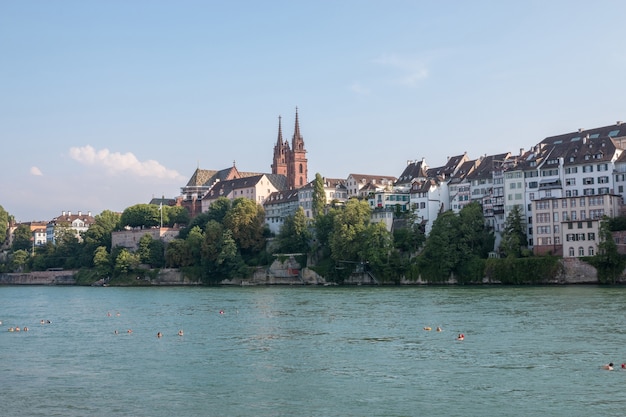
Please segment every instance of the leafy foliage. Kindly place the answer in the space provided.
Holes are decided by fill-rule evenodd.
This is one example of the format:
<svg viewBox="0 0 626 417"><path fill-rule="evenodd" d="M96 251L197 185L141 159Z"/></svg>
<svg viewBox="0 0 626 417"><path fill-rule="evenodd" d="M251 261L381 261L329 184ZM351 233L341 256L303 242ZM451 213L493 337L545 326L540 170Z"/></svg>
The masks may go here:
<svg viewBox="0 0 626 417"><path fill-rule="evenodd" d="M500 247L501 252L503 252L505 256L517 258L523 255L523 249L527 247L527 239L523 216L520 205L515 205L507 217L505 224Z"/></svg>
<svg viewBox="0 0 626 417"><path fill-rule="evenodd" d="M626 266L626 258L618 252L616 244L612 236L609 219L606 217L600 222L599 235L599 241L598 250L595 256L587 258L587 261L596 268L598 275L598 279L601 284L615 284L623 273Z"/></svg>

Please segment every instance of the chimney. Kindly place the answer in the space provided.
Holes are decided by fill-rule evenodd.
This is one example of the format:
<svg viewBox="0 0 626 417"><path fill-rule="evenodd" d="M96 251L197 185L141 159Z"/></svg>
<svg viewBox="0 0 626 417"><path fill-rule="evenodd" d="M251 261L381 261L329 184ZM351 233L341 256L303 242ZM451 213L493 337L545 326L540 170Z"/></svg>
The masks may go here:
<svg viewBox="0 0 626 417"><path fill-rule="evenodd" d="M71 211L68 211L68 216L71 216L72 215Z"/></svg>
<svg viewBox="0 0 626 417"><path fill-rule="evenodd" d="M88 216L91 217L92 215L91 216L91 211L88 211Z"/></svg>
<svg viewBox="0 0 626 417"><path fill-rule="evenodd" d="M524 152L524 148L520 148L519 153L520 158L522 156Z"/></svg>
<svg viewBox="0 0 626 417"><path fill-rule="evenodd" d="M617 121L616 124L618 126L619 126L624 122L620 121Z"/></svg>
<svg viewBox="0 0 626 417"><path fill-rule="evenodd" d="M64 211L62 211L62 216L65 216L66 214L66 212Z"/></svg>
<svg viewBox="0 0 626 417"><path fill-rule="evenodd" d="M578 131L580 134L583 130L584 132L584 128L579 128Z"/></svg>
<svg viewBox="0 0 626 417"><path fill-rule="evenodd" d="M78 211L78 216L81 217L82 216L82 212L80 211Z"/></svg>

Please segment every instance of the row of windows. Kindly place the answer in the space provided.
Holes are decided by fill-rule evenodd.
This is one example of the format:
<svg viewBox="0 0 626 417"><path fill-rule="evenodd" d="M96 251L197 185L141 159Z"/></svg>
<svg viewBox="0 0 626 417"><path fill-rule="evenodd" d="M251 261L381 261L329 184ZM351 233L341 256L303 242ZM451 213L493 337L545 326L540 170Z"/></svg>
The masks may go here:
<svg viewBox="0 0 626 417"><path fill-rule="evenodd" d="M595 239L595 233L589 232L591 233L584 234L586 233L572 234L567 234L566 237L566 241L586 241L584 240L594 241Z"/></svg>
<svg viewBox="0 0 626 417"><path fill-rule="evenodd" d="M594 256L595 250L594 252L594 247L590 246L588 248L588 256ZM579 247L578 250L578 256L585 256L585 252L583 247ZM575 249L572 247L570 247L569 250L569 255L570 257L574 257L575 255Z"/></svg>

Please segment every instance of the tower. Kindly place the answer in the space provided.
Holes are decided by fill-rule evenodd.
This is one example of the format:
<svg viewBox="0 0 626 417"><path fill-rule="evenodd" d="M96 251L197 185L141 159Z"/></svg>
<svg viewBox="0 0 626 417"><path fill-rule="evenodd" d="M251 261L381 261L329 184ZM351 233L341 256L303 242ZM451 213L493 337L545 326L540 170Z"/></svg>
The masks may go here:
<svg viewBox="0 0 626 417"><path fill-rule="evenodd" d="M296 109L294 133L292 138L291 149L289 153L288 152L289 157L287 160L287 181L290 189L297 189L307 184L308 172L306 153L303 137L300 132L298 109Z"/></svg>
<svg viewBox="0 0 626 417"><path fill-rule="evenodd" d="M308 170L304 141L300 131L298 110L296 107L296 112L294 132L291 143L283 140L282 131L282 120L279 115L278 137L274 149L273 161L271 166L273 174L285 175L287 178L287 185L289 189L297 189L307 184Z"/></svg>
<svg viewBox="0 0 626 417"><path fill-rule="evenodd" d="M271 166L272 170L272 174L288 175L287 170L287 162L289 151L290 151L288 142L283 141L282 135L281 116L279 116L278 138L276 144L274 148L273 162Z"/></svg>

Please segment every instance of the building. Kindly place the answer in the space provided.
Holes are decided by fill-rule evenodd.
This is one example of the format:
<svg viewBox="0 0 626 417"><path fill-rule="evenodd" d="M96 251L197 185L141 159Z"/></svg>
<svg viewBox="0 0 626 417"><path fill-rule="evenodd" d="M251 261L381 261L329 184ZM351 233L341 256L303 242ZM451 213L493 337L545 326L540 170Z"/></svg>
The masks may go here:
<svg viewBox="0 0 626 417"><path fill-rule="evenodd" d="M91 215L91 211L86 214L79 211L73 214L69 211L67 212L63 211L61 215L48 222L46 226L46 242L54 244L61 233L66 230L71 230L78 240L82 240L81 233L89 229L90 226L95 223L95 218Z"/></svg>
<svg viewBox="0 0 626 417"><path fill-rule="evenodd" d="M566 257L573 257L592 256L596 254L599 241L599 228L601 219L605 216L614 217L618 214L621 201L621 196L606 194L572 197L548 198L532 201L534 243L533 250L535 254L542 255L549 254Z"/></svg>
<svg viewBox="0 0 626 417"><path fill-rule="evenodd" d="M279 115L278 139L274 148L273 161L271 165L272 174L285 176L287 179L287 185L288 189L296 189L305 186L308 182L308 162L306 156L306 151L303 138L300 131L298 111L296 107L295 126L290 146L289 141L283 140L281 118Z"/></svg>

